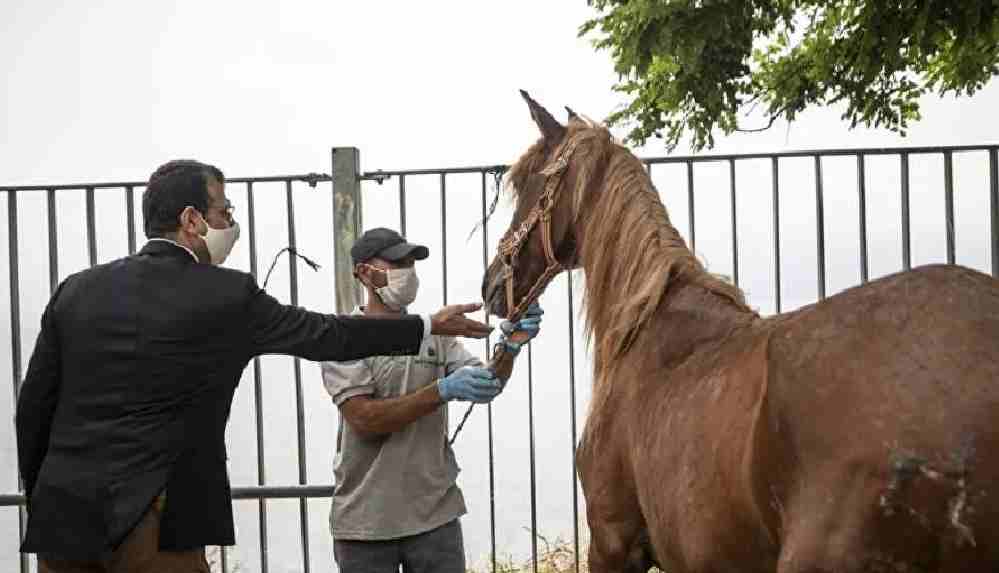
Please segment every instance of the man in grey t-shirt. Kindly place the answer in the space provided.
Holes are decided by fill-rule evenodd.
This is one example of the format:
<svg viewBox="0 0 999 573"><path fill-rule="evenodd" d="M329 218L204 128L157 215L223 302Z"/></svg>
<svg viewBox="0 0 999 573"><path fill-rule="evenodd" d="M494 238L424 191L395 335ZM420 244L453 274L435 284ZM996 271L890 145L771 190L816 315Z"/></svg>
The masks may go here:
<svg viewBox="0 0 999 573"><path fill-rule="evenodd" d="M425 339L417 356L381 356L349 362L322 363L324 385L342 414L335 467L335 486L331 516L335 558L342 573L397 572L400 564L407 573L466 571L459 517L467 511L456 481L459 469L447 440L447 401L457 400L487 403L502 391L502 382L455 338L432 336ZM354 312L368 316L389 316L402 313L416 298L418 283L414 263L430 255L426 247L407 243L397 232L379 227L366 232L351 248L355 275L367 289L367 305ZM504 324L504 332L522 330L536 336L541 318L540 308L536 307L515 325ZM516 353L512 341L507 347Z"/></svg>

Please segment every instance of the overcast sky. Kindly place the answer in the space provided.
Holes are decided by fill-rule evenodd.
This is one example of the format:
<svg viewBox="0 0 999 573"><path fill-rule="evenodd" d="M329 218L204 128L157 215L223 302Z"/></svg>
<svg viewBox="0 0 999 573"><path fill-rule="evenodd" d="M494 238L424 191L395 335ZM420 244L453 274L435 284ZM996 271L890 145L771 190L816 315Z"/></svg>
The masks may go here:
<svg viewBox="0 0 999 573"><path fill-rule="evenodd" d="M526 89L561 119L563 104L599 120L624 101L610 89L615 78L608 57L575 36L578 26L591 14L585 2L254 2L190 1L143 3L120 1L71 2L8 0L0 5L0 69L5 79L0 137L0 185L146 179L154 167L172 158L191 157L219 165L230 177L330 171L330 147L357 146L364 170L448 167L512 162L538 135L517 90ZM548 537L572 538L567 287L563 276L541 300L548 312L533 360L539 531ZM714 153L850 147L995 143L997 88L993 85L971 100L925 98L921 120L904 139L888 132L847 129L837 109L813 110L791 127L779 123L767 133L720 138ZM498 550L520 560L530 554L530 515L526 362L521 359L513 381L494 407ZM782 292L785 310L809 303L816 297L814 180L811 159L781 163ZM740 276L753 304L766 314L774 311L772 223L768 163L746 162L738 164ZM827 290L834 293L859 281L855 166L851 160L825 160ZM22 354L26 363L48 293L48 247L44 194L22 194L18 201ZM476 301L481 273L480 238L465 241L479 211L480 177L455 176L447 180L448 301ZM332 311L329 186L295 186L295 217L301 250L324 265L320 274L299 266L301 303L317 310ZM297 481L294 398L290 359L264 359L267 483L288 485ZM456 444L470 514L464 520L468 556L478 562L489 550L488 457L485 409L479 409ZM872 278L901 268L897 158L869 159L868 192ZM989 261L986 162L978 154L955 158L958 261L985 270ZM727 165L695 168L697 253L715 272L732 272ZM431 310L443 303L438 177L407 180L409 237L428 245L435 254L420 267L423 284L417 310ZM915 264L944 260L941 158L912 158L913 259ZM309 482L329 483L337 413L319 384L318 367L304 363ZM236 486L256 483L252 377L237 392L229 433L231 477ZM59 276L87 266L82 193L59 194ZM270 571L300 570L297 501L269 505ZM256 190L261 268L288 242L282 184ZM98 256L104 262L126 253L123 191L97 192ZM398 225L397 182L364 185L365 226ZM687 235L686 181L682 168L660 167L652 174L677 226ZM1 392L0 491L16 487L11 391ZM256 504L238 503L238 559L246 571L259 571ZM0 205L0 339L10 349L7 198ZM309 503L313 570L327 570L331 560L327 522L328 502ZM16 544L16 512L0 509L0 570L12 570ZM588 394L588 359L577 327L575 364L580 428ZM288 301L287 262L276 268L269 290ZM0 385L12 388L10 350L0 351ZM232 255L231 267L249 269L246 235ZM228 191L245 222L246 189L232 185ZM489 233L493 242L510 217L505 203ZM651 144L635 152L645 156L664 154Z"/></svg>

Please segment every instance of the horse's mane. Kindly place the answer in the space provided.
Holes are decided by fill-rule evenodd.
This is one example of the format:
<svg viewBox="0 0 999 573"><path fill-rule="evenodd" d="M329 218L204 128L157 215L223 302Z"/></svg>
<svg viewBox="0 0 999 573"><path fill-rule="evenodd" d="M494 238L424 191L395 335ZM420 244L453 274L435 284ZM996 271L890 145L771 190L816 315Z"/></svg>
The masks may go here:
<svg viewBox="0 0 999 573"><path fill-rule="evenodd" d="M574 217L584 237L580 258L586 270L586 336L595 344L596 380L624 354L657 310L671 286L678 283L697 284L721 297L722 301L751 312L740 288L708 272L688 248L680 234L671 223L667 212L642 162L626 148L615 141L605 127L573 121L569 125L564 141L581 137L568 163L575 169L574 189L561 190L573 193ZM543 169L547 153L544 141L538 141L510 168L509 183L516 189L524 189L529 176Z"/></svg>

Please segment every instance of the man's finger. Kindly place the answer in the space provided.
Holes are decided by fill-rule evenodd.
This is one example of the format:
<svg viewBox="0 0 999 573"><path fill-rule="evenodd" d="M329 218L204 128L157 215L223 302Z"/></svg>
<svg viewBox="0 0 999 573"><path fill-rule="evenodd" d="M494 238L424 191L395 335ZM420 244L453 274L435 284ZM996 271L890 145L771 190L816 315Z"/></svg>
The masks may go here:
<svg viewBox="0 0 999 573"><path fill-rule="evenodd" d="M525 316L540 316L544 314L544 310L539 307L532 307L525 312Z"/></svg>
<svg viewBox="0 0 999 573"><path fill-rule="evenodd" d="M476 382L489 382L495 380L495 376L489 369L484 368L473 370L468 372L472 377L476 379Z"/></svg>
<svg viewBox="0 0 999 573"><path fill-rule="evenodd" d="M464 304L459 304L451 305L445 308L448 313L452 315L474 312L482 308L482 303L466 303Z"/></svg>
<svg viewBox="0 0 999 573"><path fill-rule="evenodd" d="M471 388L470 392L480 395L497 395L501 392L501 387L497 384L486 382L488 383L478 384Z"/></svg>
<svg viewBox="0 0 999 573"><path fill-rule="evenodd" d="M470 393L475 399L480 400L487 400L496 397L500 392L500 388L496 387L495 388L483 389L478 389Z"/></svg>
<svg viewBox="0 0 999 573"><path fill-rule="evenodd" d="M492 328L484 324L473 321L468 321L468 323L463 323L460 328L461 334L459 335L470 338L485 338L492 332Z"/></svg>
<svg viewBox="0 0 999 573"><path fill-rule="evenodd" d="M461 325L466 328L483 331L484 332L492 332L493 327L489 325L479 321L465 317L461 317L456 319L461 321Z"/></svg>

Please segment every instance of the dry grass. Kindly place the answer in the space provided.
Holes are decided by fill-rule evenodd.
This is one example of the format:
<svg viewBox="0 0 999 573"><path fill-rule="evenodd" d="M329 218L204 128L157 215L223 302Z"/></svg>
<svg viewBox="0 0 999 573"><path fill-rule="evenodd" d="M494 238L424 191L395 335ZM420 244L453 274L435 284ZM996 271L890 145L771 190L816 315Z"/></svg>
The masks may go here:
<svg viewBox="0 0 999 573"><path fill-rule="evenodd" d="M540 534L536 534L538 539L538 545L537 568L535 569L531 558L516 560L511 555L497 556L496 573L564 573L577 573L574 546L571 540L565 540L560 537L551 540ZM586 556L587 548L581 544L579 551L580 555L578 573L589 573L588 565ZM491 564L487 558L481 561L485 564L481 567L468 569L466 573L491 573ZM651 572L661 572L656 568L651 568Z"/></svg>

